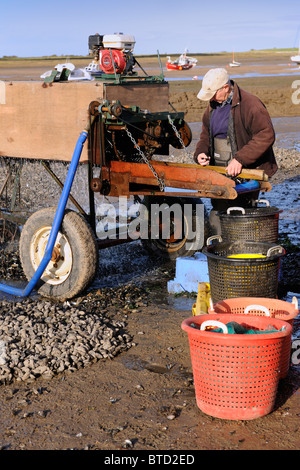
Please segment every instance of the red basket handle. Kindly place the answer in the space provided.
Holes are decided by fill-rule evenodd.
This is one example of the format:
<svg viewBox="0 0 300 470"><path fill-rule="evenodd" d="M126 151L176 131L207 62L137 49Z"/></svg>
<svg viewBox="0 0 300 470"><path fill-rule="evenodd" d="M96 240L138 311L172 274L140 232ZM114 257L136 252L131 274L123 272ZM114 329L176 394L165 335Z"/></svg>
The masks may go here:
<svg viewBox="0 0 300 470"><path fill-rule="evenodd" d="M266 315L267 316L271 317L271 315L269 309L267 307L259 305L250 305L246 307L244 311L245 314L248 314L250 310L258 310L263 311Z"/></svg>

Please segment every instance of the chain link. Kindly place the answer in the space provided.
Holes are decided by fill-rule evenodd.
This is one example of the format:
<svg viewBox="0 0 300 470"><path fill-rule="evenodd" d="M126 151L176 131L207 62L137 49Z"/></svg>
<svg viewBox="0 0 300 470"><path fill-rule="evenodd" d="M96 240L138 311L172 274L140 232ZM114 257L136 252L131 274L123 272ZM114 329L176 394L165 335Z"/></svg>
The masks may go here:
<svg viewBox="0 0 300 470"><path fill-rule="evenodd" d="M126 132L132 142L136 148L139 154L142 158L143 160L148 166L157 180L160 190L160 191L164 191L165 187L165 183L164 182L159 176L153 167L150 163L147 157L145 156L140 147L135 140L130 132L126 126ZM181 145L185 152L187 157L190 157L192 154L188 152L186 147L183 141L181 136L173 122L170 115L168 115L168 119L171 126L173 130Z"/></svg>
<svg viewBox="0 0 300 470"><path fill-rule="evenodd" d="M153 167L150 163L147 157L145 156L137 142L135 140L128 128L126 126L126 132L132 142L136 148L140 156L141 156L143 160L148 166L157 180L160 190L161 191L163 192L165 188L165 183L159 176Z"/></svg>
<svg viewBox="0 0 300 470"><path fill-rule="evenodd" d="M192 153L188 152L186 147L183 141L179 132L173 122L170 115L168 115L168 119L171 126L182 147L184 150L187 157L191 157L192 155Z"/></svg>

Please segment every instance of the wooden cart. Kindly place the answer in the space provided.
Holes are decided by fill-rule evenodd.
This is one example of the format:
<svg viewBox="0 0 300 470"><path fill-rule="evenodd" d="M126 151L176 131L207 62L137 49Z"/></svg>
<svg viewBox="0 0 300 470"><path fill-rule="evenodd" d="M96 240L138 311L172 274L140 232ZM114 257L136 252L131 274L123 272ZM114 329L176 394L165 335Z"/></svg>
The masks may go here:
<svg viewBox="0 0 300 470"><path fill-rule="evenodd" d="M192 216L189 223L185 217L180 223L186 226L179 238L173 229L166 238L151 238L151 232L144 237L149 248L171 258L191 254L197 249L201 249L199 234L194 234L197 243L191 244L189 236L196 222L197 206L202 203L201 198L235 199L237 195L236 182L226 176L223 168L211 167L203 168L197 165L155 161L155 155L168 155L170 145L176 148L187 148L192 138L190 128L184 120L184 114L169 110L169 84L161 77L142 79L116 80L108 79L85 82L2 82L0 97L0 156L4 159L13 159L18 167L9 207L2 207L0 217L9 222L1 228L8 236L11 232L10 224L22 225L19 248L22 266L29 282L24 291L0 284L0 289L15 295L26 296L35 288L46 297L63 300L74 297L91 283L97 270L99 248L136 239L122 233L112 239L98 239L96 230L94 193L99 193L109 197L139 198L151 213L152 204L167 203L191 204ZM58 207L39 210L29 217L14 213L14 207L22 166L25 160L39 160L55 180L62 191ZM89 211L85 212L71 194L71 186L79 164L88 166ZM255 183L258 189L268 191L271 187L262 171L246 170L239 176ZM55 161L70 164L66 181L62 183L53 172L49 163ZM77 210L65 209L70 198ZM176 222L172 216L169 223L174 228ZM6 186L5 180L0 194Z"/></svg>

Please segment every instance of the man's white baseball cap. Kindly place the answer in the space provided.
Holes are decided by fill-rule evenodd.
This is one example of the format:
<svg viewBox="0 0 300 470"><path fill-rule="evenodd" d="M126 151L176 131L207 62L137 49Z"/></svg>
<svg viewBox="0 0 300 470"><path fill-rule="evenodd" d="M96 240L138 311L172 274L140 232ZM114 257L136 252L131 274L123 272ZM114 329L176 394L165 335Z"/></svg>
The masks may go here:
<svg viewBox="0 0 300 470"><path fill-rule="evenodd" d="M202 87L198 93L197 98L204 101L209 101L213 97L217 90L221 88L229 81L230 77L227 71L223 68L215 68L208 71L203 78L202 83Z"/></svg>

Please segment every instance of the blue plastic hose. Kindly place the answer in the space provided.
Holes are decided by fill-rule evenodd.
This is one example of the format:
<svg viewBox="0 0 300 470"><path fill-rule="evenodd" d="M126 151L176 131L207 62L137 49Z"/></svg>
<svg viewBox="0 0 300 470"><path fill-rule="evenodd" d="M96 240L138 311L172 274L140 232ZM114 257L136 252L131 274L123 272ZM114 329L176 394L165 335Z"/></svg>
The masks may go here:
<svg viewBox="0 0 300 470"><path fill-rule="evenodd" d="M260 185L258 181L254 180L249 180L249 181L242 183L236 185L234 189L235 189L238 194L242 194L241 193L253 191L259 189Z"/></svg>
<svg viewBox="0 0 300 470"><path fill-rule="evenodd" d="M41 277L48 264L51 259L54 246L56 239L63 217L69 195L81 155L83 147L88 135L88 131L84 130L81 133L76 145L70 165L60 199L58 205L44 255L38 267L33 276L24 289L17 288L4 284L0 284L0 291L2 291L16 296L25 297L30 295L30 294Z"/></svg>

